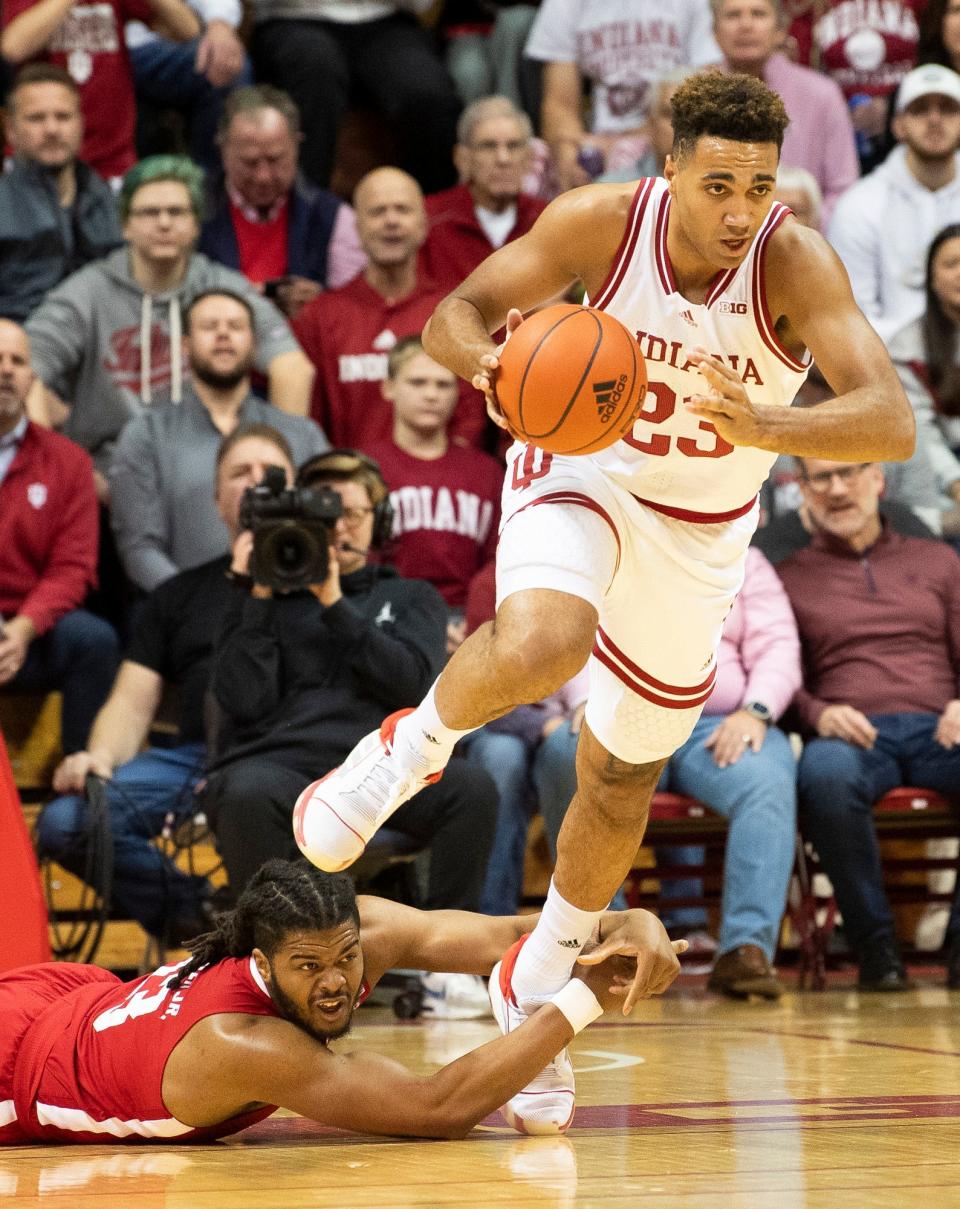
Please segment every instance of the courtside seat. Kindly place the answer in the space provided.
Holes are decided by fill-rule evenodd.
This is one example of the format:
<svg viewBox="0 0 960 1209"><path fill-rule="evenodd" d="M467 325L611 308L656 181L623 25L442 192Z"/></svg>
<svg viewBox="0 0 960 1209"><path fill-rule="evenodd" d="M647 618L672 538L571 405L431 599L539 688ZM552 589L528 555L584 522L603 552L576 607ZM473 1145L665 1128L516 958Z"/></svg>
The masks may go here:
<svg viewBox="0 0 960 1209"><path fill-rule="evenodd" d="M628 875L626 886L626 897L630 907L641 907L659 914L663 904L660 894L660 880L681 879L698 879L701 892L669 899L670 908L688 906L705 907L715 915L719 914L727 827L726 819L695 798L668 792L657 792L652 799L648 824L643 844ZM696 845L705 849L702 863L682 864L662 859L656 850L663 847L675 848ZM699 961L703 955L692 954Z"/></svg>
<svg viewBox="0 0 960 1209"><path fill-rule="evenodd" d="M960 875L960 856L929 855L924 841L943 838L960 839L960 794L950 798L929 789L908 786L892 789L874 804L874 818L878 836L881 841L881 858L886 892L894 909L903 904L950 904L955 896L952 889L931 885L930 873L947 871ZM827 952L838 921L836 899L815 881L815 875L821 871L820 861L812 845L801 837L798 843L797 868L800 896L790 906L791 918L801 940L800 985L820 989L824 988ZM890 845L886 841L911 841L909 847L905 844ZM906 943L903 950L909 957L912 947Z"/></svg>

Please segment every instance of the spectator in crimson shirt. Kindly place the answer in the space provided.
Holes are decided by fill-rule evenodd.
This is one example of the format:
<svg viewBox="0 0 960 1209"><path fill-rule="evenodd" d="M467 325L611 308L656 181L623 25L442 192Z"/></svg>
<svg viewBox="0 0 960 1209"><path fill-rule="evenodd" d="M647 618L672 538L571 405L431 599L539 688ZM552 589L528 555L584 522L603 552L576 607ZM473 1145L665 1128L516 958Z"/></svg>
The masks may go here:
<svg viewBox="0 0 960 1209"><path fill-rule="evenodd" d="M326 291L302 309L293 324L295 335L316 369L310 412L334 445L368 451L376 443L389 439L393 430L393 411L380 392L386 375L388 354L402 337L419 334L446 292L418 273L417 255L426 233L426 218L421 190L412 176L396 168L374 169L359 182L353 197L360 241L369 261L365 269L343 288ZM449 434L477 447L488 433L483 396L463 382Z"/></svg>
<svg viewBox="0 0 960 1209"><path fill-rule="evenodd" d="M504 467L488 454L451 442L448 427L457 403L458 384L454 374L428 356L417 336L400 340L389 355L387 377L382 386L383 395L393 406L393 439L373 445L368 452L378 463L391 493L394 521L390 560L403 577L428 580L440 591L452 613L448 637L456 646L468 589L475 573L495 555Z"/></svg>
<svg viewBox="0 0 960 1209"><path fill-rule="evenodd" d="M799 808L803 833L813 842L833 885L849 941L859 961L861 990L900 990L908 985L896 942L893 917L884 890L872 805L894 786L915 785L956 797L960 788L960 560L948 544L903 536L891 530L878 511L885 478L880 466L805 459L799 461L803 499L817 530L811 543L778 566L797 620L804 663L804 685L793 702L810 737L804 748L799 769ZM955 901L948 929L948 985L960 987L960 907Z"/></svg>
<svg viewBox="0 0 960 1209"><path fill-rule="evenodd" d="M454 157L460 184L427 197L425 202L429 223L427 238L420 252L420 271L446 290L453 290L494 250L528 232L546 203L522 192L522 182L529 168L532 133L529 117L506 96L490 96L476 101L467 107L459 120Z"/></svg>
<svg viewBox="0 0 960 1209"><path fill-rule="evenodd" d="M124 36L125 23L136 20L162 27L165 34L177 41L188 41L200 33L198 18L181 0L3 0L0 48L4 59L14 65L37 59L64 67L79 87L85 132L81 159L106 179L121 177L137 160L134 143L136 108L132 73Z"/></svg>
<svg viewBox="0 0 960 1209"><path fill-rule="evenodd" d="M790 22L788 32L799 63L824 73L840 86L848 103L856 132L862 172L870 172L890 150L887 135L890 96L917 62L920 33L919 19L929 0L886 0L882 3L866 3L862 0L822 0L803 6L788 5L787 9L803 8Z"/></svg>
<svg viewBox="0 0 960 1209"><path fill-rule="evenodd" d="M58 690L63 694L62 747L68 753L84 747L93 718L108 694L118 662L118 637L107 623L80 608L88 589L95 584L99 521L90 456L68 439L28 421L24 402L33 380L28 337L21 327L9 320L0 320L0 683L0 691Z"/></svg>

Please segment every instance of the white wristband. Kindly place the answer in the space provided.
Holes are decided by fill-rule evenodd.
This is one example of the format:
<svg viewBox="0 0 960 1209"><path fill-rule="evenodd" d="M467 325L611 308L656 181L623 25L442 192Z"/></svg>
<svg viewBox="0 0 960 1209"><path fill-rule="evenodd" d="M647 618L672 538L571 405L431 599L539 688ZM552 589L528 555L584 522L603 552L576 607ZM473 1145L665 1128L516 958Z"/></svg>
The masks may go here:
<svg viewBox="0 0 960 1209"><path fill-rule="evenodd" d="M575 1035L589 1024L603 1014L603 1009L592 990L580 979L572 978L549 1002L561 1011L573 1028Z"/></svg>

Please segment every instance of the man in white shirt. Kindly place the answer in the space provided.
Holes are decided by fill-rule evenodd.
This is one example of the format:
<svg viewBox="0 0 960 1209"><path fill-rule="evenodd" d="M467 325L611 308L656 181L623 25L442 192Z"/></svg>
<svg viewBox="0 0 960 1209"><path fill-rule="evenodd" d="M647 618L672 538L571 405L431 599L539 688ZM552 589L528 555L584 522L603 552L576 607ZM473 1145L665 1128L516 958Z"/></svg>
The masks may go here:
<svg viewBox="0 0 960 1209"><path fill-rule="evenodd" d="M717 62L721 56L713 35L709 0L597 0L542 0L524 55L544 63L541 123L543 136L549 143L560 191L583 184L603 170L613 171L635 160L653 98L654 85L665 72L682 64L698 67ZM588 130L583 119L584 85L590 85L592 118Z"/></svg>
<svg viewBox="0 0 960 1209"><path fill-rule="evenodd" d="M933 237L946 225L960 221L960 175L957 170L960 141L960 75L942 65L930 64L915 69L902 80L896 103L893 130L899 144L879 167L849 189L838 202L827 235L847 269L856 301L884 340L923 311L926 256Z"/></svg>

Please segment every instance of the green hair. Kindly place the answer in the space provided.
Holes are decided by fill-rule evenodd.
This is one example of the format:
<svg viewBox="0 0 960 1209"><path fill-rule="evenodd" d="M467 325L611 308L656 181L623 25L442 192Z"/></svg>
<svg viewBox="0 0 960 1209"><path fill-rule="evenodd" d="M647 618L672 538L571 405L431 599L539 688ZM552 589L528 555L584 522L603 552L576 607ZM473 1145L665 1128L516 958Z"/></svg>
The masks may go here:
<svg viewBox="0 0 960 1209"><path fill-rule="evenodd" d="M161 181L172 181L180 183L186 187L194 213L199 220L203 213L205 194L205 175L203 169L185 156L165 154L147 157L139 162L125 174L118 197L118 205L121 221L125 222L129 216L133 197L138 190L145 185Z"/></svg>

